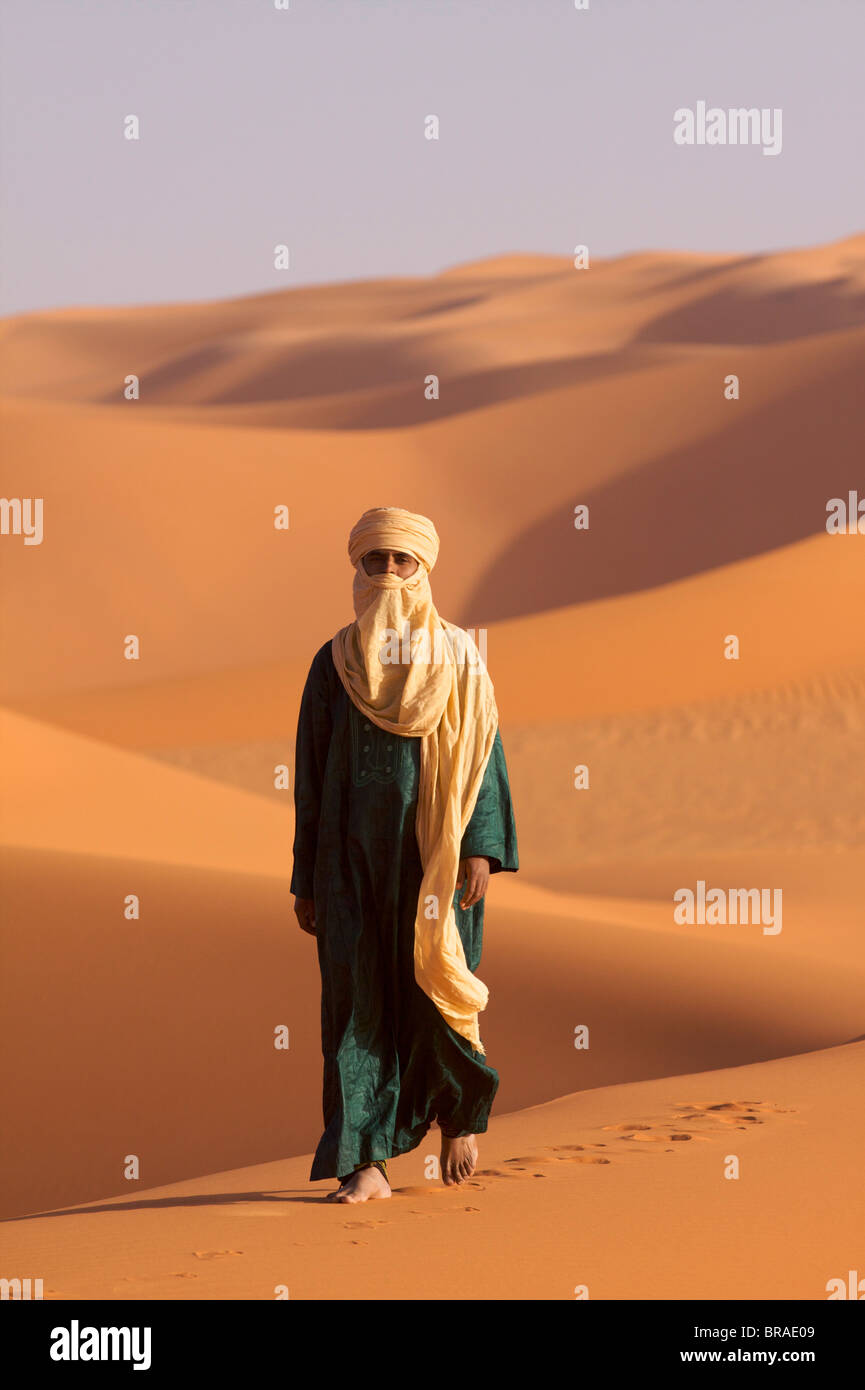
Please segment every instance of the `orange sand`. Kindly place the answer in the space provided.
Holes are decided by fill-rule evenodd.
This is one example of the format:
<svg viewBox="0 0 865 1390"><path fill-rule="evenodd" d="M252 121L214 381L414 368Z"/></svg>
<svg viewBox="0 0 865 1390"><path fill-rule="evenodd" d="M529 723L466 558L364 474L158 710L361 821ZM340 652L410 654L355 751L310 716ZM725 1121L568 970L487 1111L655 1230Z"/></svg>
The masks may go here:
<svg viewBox="0 0 865 1390"><path fill-rule="evenodd" d="M865 236L767 257L637 255L597 264L583 275L556 257L503 257L430 277L321 287L201 305L28 314L0 323L4 495L44 497L44 544L2 537L2 1004L16 1064L2 1085L3 1274L44 1278L47 1297L270 1298L285 1283L293 1298L434 1297L572 1298L579 1283L595 1298L825 1298L825 1281L861 1264L865 952L862 945L865 537L825 534L825 502L864 484L861 387L865 350ZM328 1185L306 1183L320 1122L319 993L314 944L296 928L289 891L293 823L289 773L300 689L314 650L352 615L347 532L362 509L387 502L431 514L443 540L432 591L445 618L485 628L517 816L522 871L491 881L481 976L492 988L481 1036L502 1081L476 1180L455 1192L423 1176L431 1142L393 1163L395 1199L360 1208L322 1206ZM783 888L783 930L674 923L671 894L702 879L711 886ZM139 372L143 399L125 403L119 383ZM728 373L741 376L741 400L722 397ZM591 507L590 531L573 530L577 504ZM438 373L442 399L425 401L423 380ZM123 660L127 634L141 638L141 660ZM141 1179L123 1178L125 1155L139 1155ZM738 1181L723 1177L728 1153L742 1160ZM290 1028L290 1050L273 1050L278 1025ZM738 662L722 655L729 633L742 643ZM277 506L289 507L290 529L273 529ZM572 1045L579 1024L590 1028L589 1050ZM573 789L579 765L590 769L590 789ZM123 915L128 895L139 895L139 919Z"/></svg>

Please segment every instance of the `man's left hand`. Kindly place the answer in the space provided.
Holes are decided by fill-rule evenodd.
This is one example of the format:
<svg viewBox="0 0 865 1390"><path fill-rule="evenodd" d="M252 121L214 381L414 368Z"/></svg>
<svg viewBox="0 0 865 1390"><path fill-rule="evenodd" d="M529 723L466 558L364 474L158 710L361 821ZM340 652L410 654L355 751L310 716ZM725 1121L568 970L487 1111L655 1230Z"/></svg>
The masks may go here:
<svg viewBox="0 0 865 1390"><path fill-rule="evenodd" d="M483 898L487 889L490 875L489 860L486 856L472 856L459 861L459 867L456 886L457 891L465 881L465 890L459 904L462 909L472 906Z"/></svg>

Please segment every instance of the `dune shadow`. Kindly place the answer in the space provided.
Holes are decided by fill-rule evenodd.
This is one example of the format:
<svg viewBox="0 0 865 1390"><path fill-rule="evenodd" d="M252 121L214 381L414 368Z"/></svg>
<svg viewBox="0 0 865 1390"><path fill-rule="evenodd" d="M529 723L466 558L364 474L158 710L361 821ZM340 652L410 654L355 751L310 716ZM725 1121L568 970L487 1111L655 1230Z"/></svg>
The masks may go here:
<svg viewBox="0 0 865 1390"><path fill-rule="evenodd" d="M594 354L496 368L451 376L442 375L442 397L433 403L427 401L413 382L410 389L394 390L349 402L343 401L338 419L306 417L304 424L352 431L394 429L425 425L494 405L646 369L657 365L657 358L650 351L626 349L614 353Z"/></svg>
<svg viewBox="0 0 865 1390"><path fill-rule="evenodd" d="M294 1204L321 1204L327 1200L324 1190L320 1196L286 1190L282 1192L265 1190L261 1191L203 1194L124 1201L105 1201L88 1205L25 1214L3 1218L0 1224L9 1224L18 1221L134 1210L152 1210L175 1207L229 1206L242 1202L278 1202Z"/></svg>
<svg viewBox="0 0 865 1390"><path fill-rule="evenodd" d="M331 343L313 348L308 345L289 362L284 354L264 365L258 360L253 374L223 390L214 385L192 402L182 400L182 386L216 363L216 347L200 348L155 370L150 377L147 410L182 406L207 412L212 421L224 408L227 421L250 427L343 430L384 430L430 424L477 409L656 366L658 354L647 346L587 355L572 354L561 358L450 373L446 362L440 366L441 396L436 402L426 399L423 387L428 364L421 368L393 343L384 348L357 344L338 352ZM270 410L261 422L231 419L231 407L256 405ZM116 395L101 397L99 404L117 405ZM280 419L279 408L285 406L285 419Z"/></svg>
<svg viewBox="0 0 865 1390"><path fill-rule="evenodd" d="M595 489L580 487L517 535L483 574L453 620L462 626L473 626L651 588L752 557L814 535L825 528L827 501L861 485L865 432L865 412L861 408L863 363L856 361L819 381L819 388L793 392L760 408L715 436L673 450ZM582 502L589 507L589 530L575 531L573 508ZM513 583L513 566L520 566L520 584Z"/></svg>
<svg viewBox="0 0 865 1390"><path fill-rule="evenodd" d="M862 325L865 321L865 291L850 288L855 282L851 277L837 276L830 280L816 283L791 285L772 290L761 288L750 293L743 287L724 287L673 309L655 318L636 335L636 341L718 344L764 344L784 342Z"/></svg>
<svg viewBox="0 0 865 1390"><path fill-rule="evenodd" d="M472 294L446 301L430 304L418 309L411 310L402 316L403 321L410 321L435 317L441 314L445 314L483 302L488 297L483 294Z"/></svg>
<svg viewBox="0 0 865 1390"><path fill-rule="evenodd" d="M643 272L646 283L639 295L643 297L657 294L661 289L666 293L678 290L687 285L692 285L705 281L721 279L731 273L767 260L766 255L756 254L751 256L738 258L728 263L694 266L681 271L669 273L663 263L648 261Z"/></svg>

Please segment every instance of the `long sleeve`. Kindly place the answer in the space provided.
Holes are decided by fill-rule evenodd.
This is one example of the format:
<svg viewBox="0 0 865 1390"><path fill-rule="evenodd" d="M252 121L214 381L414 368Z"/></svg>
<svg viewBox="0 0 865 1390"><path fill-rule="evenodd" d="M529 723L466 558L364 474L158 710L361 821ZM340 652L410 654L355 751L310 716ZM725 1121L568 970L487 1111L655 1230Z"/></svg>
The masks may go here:
<svg viewBox="0 0 865 1390"><path fill-rule="evenodd" d="M462 839L460 857L485 856L490 860L490 872L517 871L519 867L516 830L505 756L498 728L473 813Z"/></svg>
<svg viewBox="0 0 865 1390"><path fill-rule="evenodd" d="M294 863L290 891L302 898L312 898L323 785L331 734L330 702L322 648L314 658L303 690L296 733L294 779L295 833L293 847Z"/></svg>

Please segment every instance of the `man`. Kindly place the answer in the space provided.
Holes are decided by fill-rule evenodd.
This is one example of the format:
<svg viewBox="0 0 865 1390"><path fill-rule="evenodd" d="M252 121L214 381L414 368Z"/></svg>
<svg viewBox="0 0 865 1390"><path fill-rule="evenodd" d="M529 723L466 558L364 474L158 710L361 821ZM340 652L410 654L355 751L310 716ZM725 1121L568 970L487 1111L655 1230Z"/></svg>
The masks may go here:
<svg viewBox="0 0 865 1390"><path fill-rule="evenodd" d="M441 1171L446 1186L463 1182L477 1164L476 1134L484 1132L500 1078L485 1062L476 1015L487 1005L488 989L474 974L481 957L484 899L490 872L518 870L516 832L492 683L471 636L438 616L428 580L440 543L431 520L400 508L383 507L365 512L349 535L355 620L322 646L312 661L302 697L296 740L294 869L291 884L299 926L316 937L322 984L323 1105L325 1129L313 1159L310 1181L337 1176L341 1184L328 1198L347 1203L391 1196L386 1159L416 1148L436 1119L442 1134Z"/></svg>

